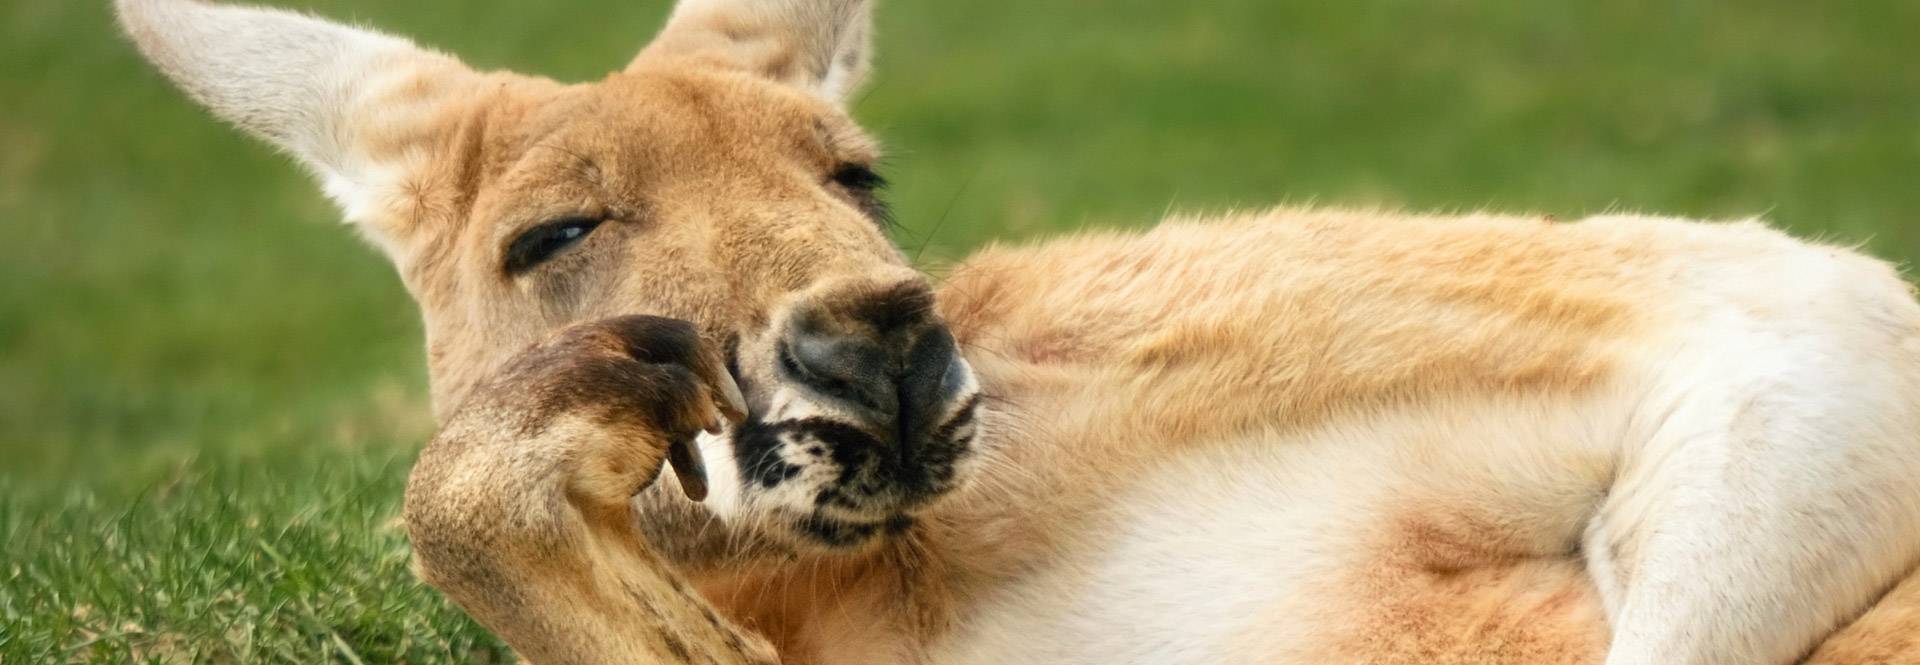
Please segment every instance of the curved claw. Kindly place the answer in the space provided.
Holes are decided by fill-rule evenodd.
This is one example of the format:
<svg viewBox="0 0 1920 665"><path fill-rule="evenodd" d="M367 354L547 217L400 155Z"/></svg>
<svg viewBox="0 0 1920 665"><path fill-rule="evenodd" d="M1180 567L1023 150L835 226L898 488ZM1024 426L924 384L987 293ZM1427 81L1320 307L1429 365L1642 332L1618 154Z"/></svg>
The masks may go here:
<svg viewBox="0 0 1920 665"><path fill-rule="evenodd" d="M748 407L738 383L729 372L722 371L716 379L717 389L721 398L719 405L723 415L729 420L736 423L744 421L748 414Z"/></svg>
<svg viewBox="0 0 1920 665"><path fill-rule="evenodd" d="M695 502L704 500L708 493L708 487L703 457L697 444L691 440L675 442L668 449L668 462L687 497Z"/></svg>

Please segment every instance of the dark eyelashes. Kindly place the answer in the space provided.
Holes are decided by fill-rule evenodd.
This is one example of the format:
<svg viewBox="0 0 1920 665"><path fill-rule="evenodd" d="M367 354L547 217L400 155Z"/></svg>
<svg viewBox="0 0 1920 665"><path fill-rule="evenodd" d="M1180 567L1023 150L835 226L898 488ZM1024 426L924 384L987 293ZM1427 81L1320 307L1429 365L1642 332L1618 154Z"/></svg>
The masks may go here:
<svg viewBox="0 0 1920 665"><path fill-rule="evenodd" d="M879 193L888 185L886 179L864 164L849 164L841 167L832 174L831 180L845 189L854 200L860 209L884 229L894 229L895 222L892 210Z"/></svg>
<svg viewBox="0 0 1920 665"><path fill-rule="evenodd" d="M552 221L527 230L513 240L507 250L504 262L504 270L510 275L519 275L549 260L563 251L581 242L604 222L605 220L581 217L571 217Z"/></svg>
<svg viewBox="0 0 1920 665"><path fill-rule="evenodd" d="M833 181L852 190L863 190L876 191L882 189L887 185L887 181L867 165L857 164L842 165L832 176Z"/></svg>

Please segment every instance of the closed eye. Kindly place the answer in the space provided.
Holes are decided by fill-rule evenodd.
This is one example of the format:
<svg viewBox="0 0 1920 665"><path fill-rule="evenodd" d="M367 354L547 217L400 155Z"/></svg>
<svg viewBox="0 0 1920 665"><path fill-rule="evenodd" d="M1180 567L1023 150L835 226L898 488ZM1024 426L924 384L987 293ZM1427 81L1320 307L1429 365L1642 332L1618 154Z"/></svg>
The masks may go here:
<svg viewBox="0 0 1920 665"><path fill-rule="evenodd" d="M869 166L861 164L846 164L836 170L832 177L835 182L851 190L862 190L873 191L881 189L887 184L885 179L874 171Z"/></svg>
<svg viewBox="0 0 1920 665"><path fill-rule="evenodd" d="M869 166L862 164L846 164L835 170L830 180L845 191L859 208L883 228L892 228L895 222L890 208L880 194L887 184L886 180Z"/></svg>
<svg viewBox="0 0 1920 665"><path fill-rule="evenodd" d="M605 220L575 217L562 219L546 223L523 232L509 245L504 261L504 269L510 275L519 275L545 262L582 241Z"/></svg>

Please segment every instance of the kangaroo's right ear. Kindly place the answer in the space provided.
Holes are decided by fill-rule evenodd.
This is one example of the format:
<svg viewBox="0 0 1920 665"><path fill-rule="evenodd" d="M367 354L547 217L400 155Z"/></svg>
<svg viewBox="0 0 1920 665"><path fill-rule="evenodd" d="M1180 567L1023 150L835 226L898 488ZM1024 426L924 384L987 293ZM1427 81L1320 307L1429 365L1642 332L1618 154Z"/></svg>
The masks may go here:
<svg viewBox="0 0 1920 665"><path fill-rule="evenodd" d="M377 243L392 252L396 229L379 228L382 206L389 205L428 143L443 136L454 123L448 118L452 100L475 85L479 76L451 57L420 49L403 39L280 10L209 4L195 0L116 0L120 23L146 57L188 94L219 117L289 152L319 176L327 193Z"/></svg>
<svg viewBox="0 0 1920 665"><path fill-rule="evenodd" d="M754 73L797 87L822 99L842 106L865 77L871 56L872 0L678 0L666 26L633 62L638 65L660 57L690 57Z"/></svg>

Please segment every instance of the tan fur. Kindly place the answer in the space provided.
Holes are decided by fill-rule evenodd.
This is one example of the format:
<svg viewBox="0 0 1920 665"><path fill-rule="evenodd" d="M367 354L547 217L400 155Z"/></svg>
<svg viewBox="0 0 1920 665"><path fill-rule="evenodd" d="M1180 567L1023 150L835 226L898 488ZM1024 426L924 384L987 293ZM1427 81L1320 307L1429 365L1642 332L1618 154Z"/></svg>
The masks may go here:
<svg viewBox="0 0 1920 665"><path fill-rule="evenodd" d="M1524 444L1583 430L1579 409L1516 434L1486 424L1540 404L1603 404L1692 313L1674 303L1679 276L1695 266L1781 261L1806 247L1755 225L1710 226L1630 216L1560 224L1539 218L1301 209L1168 222L1144 234L1102 233L980 252L942 276L937 305L979 379L982 471L896 538L855 551L824 552L755 543L654 483L665 447L711 422L719 395L712 348L745 339L747 373L757 372L756 342L802 311L830 312L860 295L920 282L849 193L830 182L835 167L873 162L878 148L835 107L866 67L864 3L779 1L748 10L727 0L689 0L650 49L604 81L570 85L510 73L479 73L391 38L337 33L293 17L169 0L121 0L122 17L141 49L213 111L293 152L334 188L351 218L391 256L425 316L435 404L444 425L415 470L406 509L423 576L535 661L765 662L818 663L965 661L967 634L993 622L991 602L1043 577L1090 594L1103 582L1091 563L1120 546L1144 495L1214 490L1179 486L1179 473L1243 455L1290 455L1302 491L1381 482L1378 493L1312 495L1374 518L1323 542L1324 569L1254 618L1269 628L1239 635L1236 651L1267 662L1596 663L1610 636L1602 600L1579 562L1579 525L1566 519L1621 471L1610 456L1528 452ZM1812 663L1920 663L1920 576L1912 577L1819 647ZM313 90L284 71L237 66L189 27L221 23L381 47L365 59L307 56L288 71L326 67L336 89ZM503 273L500 253L524 229L567 215L608 220L587 239L529 277ZM1459 457L1457 443L1483 436L1520 458L1554 455L1554 478L1523 478ZM587 323L636 312L693 322L700 338L667 360L645 356L665 332ZM1432 468L1507 489L1537 511L1516 511L1459 487L1392 483ZM235 91L254 78L293 92L262 101ZM335 131L305 134L297 119L318 116ZM333 101L316 108L273 106L318 95ZM1384 476L1315 477L1375 466ZM1347 431L1368 434L1348 453Z"/></svg>
<svg viewBox="0 0 1920 665"><path fill-rule="evenodd" d="M954 269L942 293L944 310L1008 408L1004 467L1021 470L955 502L954 556L990 572L1036 566L1080 535L1071 526L1166 462L1168 441L1219 442L1249 431L1306 430L1337 416L1393 404L1454 400L1463 396L1584 392L1609 378L1616 354L1643 334L1678 324L1656 304L1679 259L1775 249L1781 238L1754 225L1730 235L1658 219L1604 219L1575 224L1492 216L1433 218L1386 212L1285 209L1234 220L1171 221L1141 236L1106 234L1056 241L1025 249L987 249ZM1605 618L1569 544L1516 543L1475 523L1459 497L1402 499L1418 509L1388 527L1310 607L1326 651L1293 662L1521 663L1598 662L1606 644ZM1910 638L1914 581L1823 646L1819 662L1920 662ZM1596 458L1595 478L1613 472ZM1305 617L1275 616L1276 625Z"/></svg>

